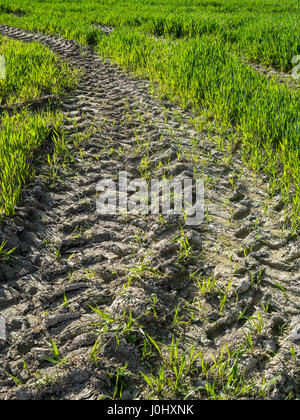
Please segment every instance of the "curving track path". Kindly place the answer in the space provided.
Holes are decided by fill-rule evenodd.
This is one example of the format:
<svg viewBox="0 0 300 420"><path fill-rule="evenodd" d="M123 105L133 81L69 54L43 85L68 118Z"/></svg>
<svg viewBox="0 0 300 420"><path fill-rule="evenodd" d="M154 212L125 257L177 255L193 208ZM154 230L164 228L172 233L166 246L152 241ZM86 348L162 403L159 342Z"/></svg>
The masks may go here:
<svg viewBox="0 0 300 420"><path fill-rule="evenodd" d="M65 116L66 135L71 139L79 132L92 134L80 145L81 153L74 151L74 160L67 170L60 169L60 181L54 185L42 175L36 177L34 185L26 187L15 219L3 221L0 232L11 247L19 246L9 262L0 264L0 313L7 320L7 340L0 342L0 399L98 399L102 394L112 396L114 387L108 375L127 362L129 371L139 376L129 378L123 397L129 399L142 394L144 386L139 370L147 371L141 360L141 342L132 342L121 334L119 346L109 338L96 366L90 355L100 326L91 325L100 319L90 306L109 312L116 320L122 319L124 311L132 312L133 317L141 316L141 321L150 335L159 341L170 343L174 327L174 308L180 303L179 315L189 324L177 324L184 346L194 344L203 351L207 364L211 363L210 353L217 355L224 344L236 349L245 339L245 330L251 323L246 317L257 317L258 311L263 318L262 332L253 335L254 350L240 359L240 365L252 379L278 379L268 390L268 397L283 399L290 393L297 394L299 381L300 308L299 241L283 230L284 210L279 198L269 199L264 179L254 178L241 161L239 149L235 151L230 162L226 160L228 154L217 147L218 133L196 130L189 122L190 115L174 105L159 100L149 93L149 83L131 77L115 66L104 62L93 51L84 49L72 41L1 25L0 34L24 41L38 41L84 72L76 91L63 99L60 106ZM180 236L180 221L166 217L164 222L156 216L134 217L129 215L101 216L96 212L96 183L103 178L117 178L120 170L126 170L133 179L148 171L154 177L165 175L177 178L195 173L207 178L205 197L207 211L205 221L198 227L183 227L192 251L184 260L178 260L181 243L173 241ZM213 276L218 280L219 290L201 294L190 274L198 270L200 278ZM151 262L151 270L133 280L126 292L122 286L128 282L128 267L138 267L144 257ZM55 341L61 357L68 360L61 366L55 366L44 358L50 354L51 340ZM231 280L226 303L221 314L219 297ZM157 298L156 316L149 310L155 294ZM296 361L291 356L290 347L296 349ZM9 374L21 381L18 386ZM151 274L156 269L160 274Z"/></svg>

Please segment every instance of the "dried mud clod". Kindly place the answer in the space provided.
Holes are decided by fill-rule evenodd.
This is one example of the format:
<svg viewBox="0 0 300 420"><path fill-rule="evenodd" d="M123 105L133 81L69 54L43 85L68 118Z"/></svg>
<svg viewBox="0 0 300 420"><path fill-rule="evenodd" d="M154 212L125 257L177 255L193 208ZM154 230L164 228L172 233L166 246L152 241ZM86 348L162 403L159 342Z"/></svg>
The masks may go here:
<svg viewBox="0 0 300 420"><path fill-rule="evenodd" d="M60 168L56 182L37 175L34 185L26 188L15 218L4 220L0 228L1 239L16 250L9 260L0 262L0 315L6 319L7 337L0 342L0 399L96 399L102 396L127 399L148 397L153 391L142 374L155 378L163 370L166 380L157 398L209 398L215 395L227 398L247 397L280 399L299 397L300 296L299 291L299 240L284 227L284 210L275 199L269 199L264 180L256 178L244 167L238 149L228 162L228 154L218 148L217 129L198 131L190 123L190 114L149 94L148 82L134 79L115 66L105 63L91 50L86 51L74 42L0 25L0 33L20 40L41 42L71 64L85 71L76 91L63 99L61 106L66 118L65 130L70 139L80 134L86 137L68 168ZM205 178L205 220L198 226L185 226L183 217L172 214L139 216L126 213L103 217L96 212L96 184L103 178L117 179L120 171L127 171L130 177L147 179L165 176L175 179L193 175ZM181 380L175 380L174 348L187 362ZM229 384L230 371L250 387L248 391L233 391ZM199 356L192 362L191 349Z"/></svg>

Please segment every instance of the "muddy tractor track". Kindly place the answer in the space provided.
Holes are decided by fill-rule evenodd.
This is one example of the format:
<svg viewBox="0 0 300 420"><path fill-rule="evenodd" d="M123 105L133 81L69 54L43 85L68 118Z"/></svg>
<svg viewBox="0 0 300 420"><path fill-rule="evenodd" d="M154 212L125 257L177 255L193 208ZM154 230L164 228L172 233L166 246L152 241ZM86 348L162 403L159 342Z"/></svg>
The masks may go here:
<svg viewBox="0 0 300 420"><path fill-rule="evenodd" d="M96 52L85 49L73 41L0 25L0 34L27 42L36 41L42 43L73 66L84 70L77 90L62 99L61 108L65 116L65 131L70 138L79 132L92 134L80 146L67 170L61 169L60 180L53 186L50 180L37 175L33 183L24 189L22 200L14 218L4 220L0 228L0 237L11 248L17 247L9 261L0 262L0 315L6 319L6 340L0 340L0 399L96 399L103 395L113 396L114 388L111 373L127 364L128 375L122 398L144 397L145 382L140 373L150 371L141 358L142 342L137 335L134 340L120 333L118 344L108 333L102 337L104 344L96 363L91 355L99 334L101 317L90 307L98 308L115 319L115 326L128 312L141 323L150 336L168 345L174 333L181 335L181 345L186 347L194 345L201 350L209 367L226 343L231 348L238 348L245 340L245 329L259 313L263 319L261 330L252 332L254 350L241 357L240 366L247 376L273 382L267 392L267 398L281 399L299 393L300 299L299 240L283 229L284 209L279 197L268 199L266 180L250 173L242 161L237 148L230 163L226 163L226 155L206 131L199 132L189 123L190 115L175 105L161 100L150 94L148 83L125 74L121 69L100 59ZM175 179L200 174L206 177L205 198L205 221L196 227L185 226L181 217L135 216L129 214L101 215L96 212L96 184L103 178L117 179L120 171L126 171L133 180L148 172L153 177L171 176ZM200 279L215 278L220 288L210 293L202 293L191 275L196 272ZM49 361L52 341L56 345L63 363L55 365ZM181 225L190 251L181 258ZM229 284L227 299L220 311L220 294ZM186 157L192 155L196 138L197 142L198 164ZM152 268L138 271L142 261L148 261ZM182 323L175 323L174 316L176 306ZM132 281L127 289L123 285L128 284L130 273ZM190 397L202 398L201 392ZM292 358L291 348L296 351Z"/></svg>

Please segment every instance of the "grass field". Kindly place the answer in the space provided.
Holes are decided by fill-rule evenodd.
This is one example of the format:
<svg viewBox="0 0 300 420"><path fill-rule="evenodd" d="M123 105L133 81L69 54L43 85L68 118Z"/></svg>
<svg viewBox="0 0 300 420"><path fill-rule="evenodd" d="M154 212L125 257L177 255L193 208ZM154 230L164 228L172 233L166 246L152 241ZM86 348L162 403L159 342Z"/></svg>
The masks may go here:
<svg viewBox="0 0 300 420"><path fill-rule="evenodd" d="M5 64L5 77L0 80L0 315L7 320L7 339L0 341L0 399L145 399L154 400L299 399L300 363L299 281L300 263L299 231L300 225L300 123L299 78L295 69L300 60L300 5L293 0L15 0L13 4L0 0L0 39L0 55ZM131 214L124 209L113 215L96 212L99 179L115 180L122 171L149 184L152 179L203 178L205 187L204 220L199 226L186 225L186 214Z"/></svg>
<svg viewBox="0 0 300 420"><path fill-rule="evenodd" d="M11 216L14 212L14 208L18 203L22 187L32 174L32 168L31 164L38 150L48 137L55 136L55 130L58 130L60 118L57 113L49 112L34 113L24 109L12 115L7 111L17 105L21 106L27 103L31 104L47 96L57 96L76 86L76 73L71 71L66 64L60 64L55 56L44 47L36 43L25 44L21 42L10 40L4 37L0 39L0 54L5 58L6 68L6 78L0 81L0 106L4 109L1 116L0 145L1 158L0 167L0 183L1 189L0 212Z"/></svg>
<svg viewBox="0 0 300 420"><path fill-rule="evenodd" d="M58 32L77 38L88 38L93 30L91 23L99 23L115 27L127 27L131 29L158 36L172 36L176 38L192 38L210 34L220 41L230 44L233 50L248 58L287 70L291 69L291 57L299 53L299 6L293 0L275 1L252 0L245 2L238 0L182 0L148 1L130 0L125 1L113 0L93 0L88 2L71 0L60 2L18 0L11 7L2 5L2 13L6 14L5 18L8 23L7 14L13 23L17 14L24 19L24 24L29 27L49 32Z"/></svg>

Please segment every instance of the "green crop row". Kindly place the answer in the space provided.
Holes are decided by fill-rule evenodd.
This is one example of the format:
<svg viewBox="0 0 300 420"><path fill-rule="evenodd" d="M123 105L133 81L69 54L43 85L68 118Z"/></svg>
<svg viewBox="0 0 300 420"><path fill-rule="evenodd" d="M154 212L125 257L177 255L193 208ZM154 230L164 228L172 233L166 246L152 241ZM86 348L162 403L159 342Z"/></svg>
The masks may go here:
<svg viewBox="0 0 300 420"><path fill-rule="evenodd" d="M0 80L0 105L10 105L25 102L46 95L56 95L60 92L68 90L76 86L76 74L70 70L67 64L60 63L55 55L50 50L38 43L26 43L15 41L5 37L0 37L0 54L5 58L5 78Z"/></svg>
<svg viewBox="0 0 300 420"><path fill-rule="evenodd" d="M25 106L22 110L11 115L6 111L1 114L0 121L0 214L12 215L20 197L22 187L33 173L32 165L38 150L47 140L51 142L56 135L55 133L61 123L61 117L56 113L45 111L41 113L29 112ZM4 58L4 78L0 80L0 102L2 106L28 103L44 95L58 95L75 87L77 83L77 71L72 70L65 64L60 63L57 57L45 47L37 43L25 43L2 37L0 41L0 53Z"/></svg>
<svg viewBox="0 0 300 420"><path fill-rule="evenodd" d="M33 174L33 170L32 163L38 150L45 141L49 139L51 142L51 137L55 135L54 127L59 125L60 119L52 113L33 114L24 109L23 111L12 116L10 116L6 113L2 115L1 119L0 142L0 154L1 158L0 163L0 214L13 215L20 198L21 190L25 183Z"/></svg>

